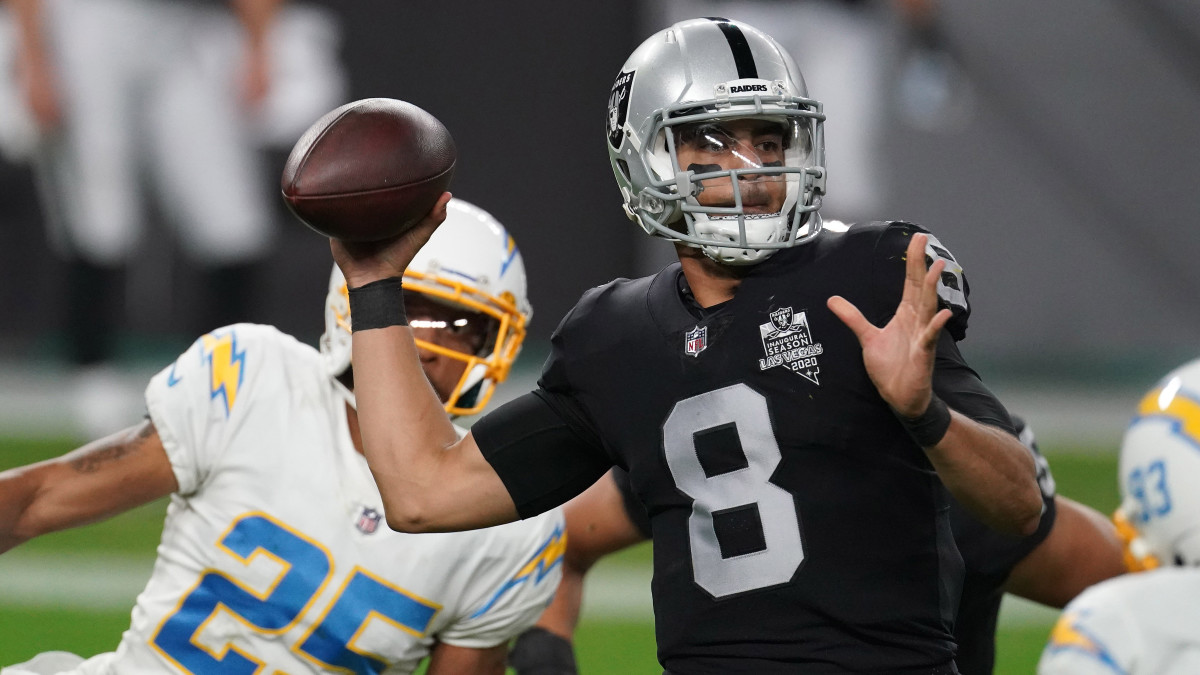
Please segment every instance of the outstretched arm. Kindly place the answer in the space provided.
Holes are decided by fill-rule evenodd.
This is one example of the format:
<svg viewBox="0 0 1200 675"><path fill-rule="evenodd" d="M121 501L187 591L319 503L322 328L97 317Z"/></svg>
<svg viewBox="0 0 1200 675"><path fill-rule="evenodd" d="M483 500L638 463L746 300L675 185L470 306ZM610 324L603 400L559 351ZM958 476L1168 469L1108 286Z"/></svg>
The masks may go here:
<svg viewBox="0 0 1200 675"><path fill-rule="evenodd" d="M146 421L84 446L59 458L0 472L0 553L36 536L99 521L169 494L177 489L175 476L153 423Z"/></svg>
<svg viewBox="0 0 1200 675"><path fill-rule="evenodd" d="M13 13L17 30L17 76L30 110L41 131L45 133L58 127L62 114L58 90L58 81L51 55L45 29L43 0L5 0Z"/></svg>
<svg viewBox="0 0 1200 675"><path fill-rule="evenodd" d="M932 378L938 338L951 313L948 309L937 310L937 286L945 261L938 260L926 270L924 252L928 237L923 234L914 234L906 251L906 273L902 298L893 318L882 328L872 325L852 303L836 295L830 298L827 306L855 333L862 346L864 366L880 394L923 447L946 487L966 508L991 527L1002 532L1025 535L1037 529L1042 503L1036 480L1036 468L1030 453L1016 438L998 428L983 425L955 411L945 411L943 403L933 395Z"/></svg>
<svg viewBox="0 0 1200 675"><path fill-rule="evenodd" d="M370 283L401 277L408 264L445 218L450 194L446 192L431 212L418 226L387 242L352 245L331 239L331 250L351 289L355 391L364 452L383 499L387 522L394 529L407 532L448 531L486 527L517 519L517 510L502 481L483 456L471 434L461 440L421 368L412 331L406 324L359 329L360 310L354 308L355 291Z"/></svg>
<svg viewBox="0 0 1200 675"><path fill-rule="evenodd" d="M1006 585L1006 591L1051 607L1062 608L1087 587L1126 572L1121 541L1114 525L1107 517L1091 508L1061 496L1055 496L1057 516L1048 537L1014 567Z"/></svg>
<svg viewBox="0 0 1200 675"><path fill-rule="evenodd" d="M257 105L266 95L270 86L270 66L268 44L268 35L277 13L284 0L230 0L233 11L238 18L244 30L245 46L243 69L240 83L244 102L251 106Z"/></svg>

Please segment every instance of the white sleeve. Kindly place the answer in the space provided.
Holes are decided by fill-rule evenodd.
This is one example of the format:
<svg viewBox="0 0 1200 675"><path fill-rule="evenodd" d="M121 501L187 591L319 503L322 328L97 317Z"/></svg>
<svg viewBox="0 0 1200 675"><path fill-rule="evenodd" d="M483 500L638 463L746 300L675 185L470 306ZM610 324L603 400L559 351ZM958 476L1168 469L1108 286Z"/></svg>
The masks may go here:
<svg viewBox="0 0 1200 675"><path fill-rule="evenodd" d="M1054 628L1038 664L1038 675L1113 675L1123 673L1133 673L1141 648L1141 634L1136 622L1130 620L1131 611L1112 585L1101 584L1084 592L1065 608Z"/></svg>
<svg viewBox="0 0 1200 675"><path fill-rule="evenodd" d="M562 571L562 556L566 546L565 529L561 509L555 509L535 517L544 523L537 547L526 547L526 554L515 560L502 584L489 584L487 588L479 588L474 600L468 605L472 609L436 636L440 641L459 647L480 649L495 646L515 637L534 624L551 601L561 579Z"/></svg>
<svg viewBox="0 0 1200 675"><path fill-rule="evenodd" d="M245 379L245 339L255 326L238 325L217 330L201 337L172 364L155 375L148 384L145 395L148 413L157 430L175 474L181 495L193 494L200 487L219 458L224 445L225 431Z"/></svg>

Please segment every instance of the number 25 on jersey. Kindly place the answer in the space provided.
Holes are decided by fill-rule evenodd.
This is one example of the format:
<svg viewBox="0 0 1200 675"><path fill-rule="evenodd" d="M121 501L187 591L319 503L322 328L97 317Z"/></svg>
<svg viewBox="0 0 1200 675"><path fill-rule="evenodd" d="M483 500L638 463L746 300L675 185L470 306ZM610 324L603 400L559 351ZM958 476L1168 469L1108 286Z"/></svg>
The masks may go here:
<svg viewBox="0 0 1200 675"><path fill-rule="evenodd" d="M255 675L266 664L233 644L225 644L214 650L199 641L204 628L223 612L261 636L281 635L296 625L310 608L332 575L332 557L322 546L260 512L240 516L218 543L222 551L247 564L260 554L280 563L282 570L265 591L259 593L218 570L207 570L173 613L166 617L150 642L161 654L186 672L201 675ZM382 621L419 637L426 633L440 606L393 587L363 569L354 569L317 625L291 648L318 666L366 675L381 672L387 665L354 643L370 621Z"/></svg>

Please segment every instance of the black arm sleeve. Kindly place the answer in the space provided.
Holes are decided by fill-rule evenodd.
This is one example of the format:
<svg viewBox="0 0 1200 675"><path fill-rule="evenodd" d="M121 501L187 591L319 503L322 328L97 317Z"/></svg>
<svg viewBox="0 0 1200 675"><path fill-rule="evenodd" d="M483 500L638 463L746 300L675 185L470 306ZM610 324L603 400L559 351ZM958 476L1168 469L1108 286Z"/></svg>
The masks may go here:
<svg viewBox="0 0 1200 675"><path fill-rule="evenodd" d="M613 464L598 439L572 411L570 401L540 389L505 404L477 421L471 428L471 433L486 459L500 477L514 502L521 518L531 517L562 504L597 481Z"/></svg>
<svg viewBox="0 0 1200 675"><path fill-rule="evenodd" d="M641 502L633 493L628 473L620 467L614 467L612 471L613 479L622 498L624 508L629 519L646 539L652 538L651 527L651 522L645 508Z"/></svg>
<svg viewBox="0 0 1200 675"><path fill-rule="evenodd" d="M578 671L572 644L566 639L536 626L519 635L509 653L509 665L516 671L516 675L577 675Z"/></svg>
<svg viewBox="0 0 1200 675"><path fill-rule="evenodd" d="M951 335L943 331L939 338L933 376L933 390L949 407L978 422L1000 428L1016 436L1014 425L1006 409L984 384L975 371L967 365Z"/></svg>

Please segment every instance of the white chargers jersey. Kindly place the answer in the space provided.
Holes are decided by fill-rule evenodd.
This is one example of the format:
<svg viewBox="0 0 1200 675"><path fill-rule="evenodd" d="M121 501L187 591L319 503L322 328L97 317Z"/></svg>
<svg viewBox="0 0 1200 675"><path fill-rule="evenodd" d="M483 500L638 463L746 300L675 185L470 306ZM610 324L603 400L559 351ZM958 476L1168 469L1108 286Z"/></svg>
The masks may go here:
<svg viewBox="0 0 1200 675"><path fill-rule="evenodd" d="M204 336L148 384L145 400L180 485L169 506L153 574L133 609L132 624L115 652L88 660L77 673L236 673L272 675L312 672L409 673L435 642L481 649L502 643L532 625L549 602L560 578L565 538L561 510L511 524L462 533L404 534L391 531L383 520L382 501L364 457L353 448L346 413L347 391L327 376L317 351L268 326L237 324Z"/></svg>
<svg viewBox="0 0 1200 675"><path fill-rule="evenodd" d="M1038 668L1039 675L1194 675L1200 672L1200 568L1162 568L1157 570L1126 575L1103 582L1086 590L1065 608L1041 657Z"/></svg>

